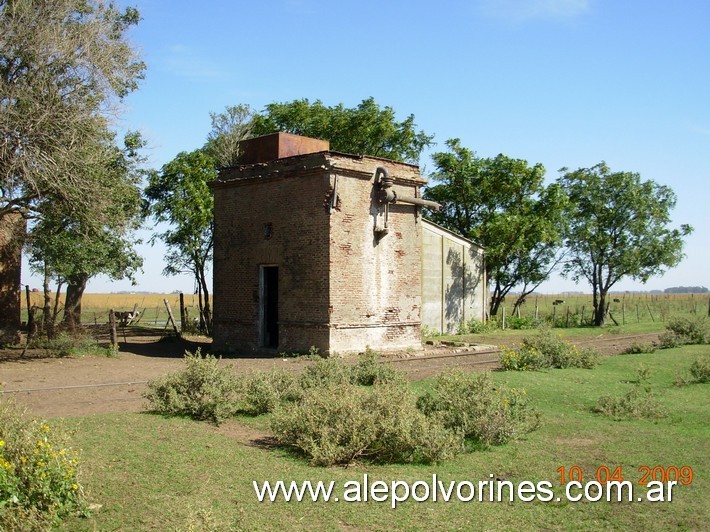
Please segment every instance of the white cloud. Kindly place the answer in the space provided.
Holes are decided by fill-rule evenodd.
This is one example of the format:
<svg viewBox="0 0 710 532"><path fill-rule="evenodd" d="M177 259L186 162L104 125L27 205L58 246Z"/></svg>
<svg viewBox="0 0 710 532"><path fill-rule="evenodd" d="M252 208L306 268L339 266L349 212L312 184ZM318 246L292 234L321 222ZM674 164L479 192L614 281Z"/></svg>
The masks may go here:
<svg viewBox="0 0 710 532"><path fill-rule="evenodd" d="M489 16L505 19L518 23L534 19L565 19L574 18L584 14L590 9L591 0L479 0L479 4L483 13Z"/></svg>

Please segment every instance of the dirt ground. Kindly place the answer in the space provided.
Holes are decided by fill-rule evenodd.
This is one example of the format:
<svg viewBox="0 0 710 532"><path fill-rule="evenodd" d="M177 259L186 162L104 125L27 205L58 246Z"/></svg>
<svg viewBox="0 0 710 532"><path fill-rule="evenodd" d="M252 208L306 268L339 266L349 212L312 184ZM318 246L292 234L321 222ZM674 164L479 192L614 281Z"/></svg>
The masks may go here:
<svg viewBox="0 0 710 532"><path fill-rule="evenodd" d="M142 395L148 380L181 369L183 352L201 347L204 353L209 351L210 339L193 337L181 340L161 338L160 331L136 329L120 338L118 357L89 356L55 358L42 349L29 349L23 356L21 347L0 349L0 388L5 396L12 396L32 413L45 418L77 416L112 412L137 412L145 409L146 405ZM383 356L414 380L429 378L446 368L457 366L482 371L498 368L498 355L493 346L462 346L438 345L414 352L390 353ZM233 366L237 373L278 368L299 370L312 362L302 358L284 358L278 357L243 357L225 358L222 362ZM623 337L613 337L595 341L595 346L607 355L619 353L635 341L651 342L658 335L635 335Z"/></svg>

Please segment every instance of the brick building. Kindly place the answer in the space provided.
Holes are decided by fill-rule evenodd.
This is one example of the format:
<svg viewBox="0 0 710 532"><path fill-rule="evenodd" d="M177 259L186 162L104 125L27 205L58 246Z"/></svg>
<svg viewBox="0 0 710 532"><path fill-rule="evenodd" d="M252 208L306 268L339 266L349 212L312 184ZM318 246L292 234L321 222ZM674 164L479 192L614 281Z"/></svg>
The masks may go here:
<svg viewBox="0 0 710 532"><path fill-rule="evenodd" d="M360 351L369 346L376 350L421 348L423 220L421 216L421 187L427 183L416 166L368 156L356 156L329 151L328 142L280 133L246 141L242 146L242 165L222 170L218 180L210 184L215 198L214 305L214 349L239 352L274 351L306 351L313 345L326 354Z"/></svg>

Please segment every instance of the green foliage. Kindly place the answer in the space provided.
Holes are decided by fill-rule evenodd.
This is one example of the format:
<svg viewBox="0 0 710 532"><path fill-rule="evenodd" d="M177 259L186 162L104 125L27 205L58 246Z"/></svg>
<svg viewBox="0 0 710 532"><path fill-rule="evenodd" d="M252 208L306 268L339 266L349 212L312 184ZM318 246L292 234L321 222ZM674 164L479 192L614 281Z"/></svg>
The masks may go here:
<svg viewBox="0 0 710 532"><path fill-rule="evenodd" d="M380 362L378 353L368 347L365 352L360 355L356 364L350 368L350 382L357 385L370 386L383 383L403 383L407 380L402 373L398 371L390 364L384 364Z"/></svg>
<svg viewBox="0 0 710 532"><path fill-rule="evenodd" d="M168 224L169 228L154 237L163 241L168 250L165 260L167 264L164 270L164 275L173 275L186 272L194 275L198 290L198 294L205 321L203 328L211 335L211 308L206 270L212 258L214 231L214 199L207 183L217 178L216 161L203 150L196 150L189 153L181 152L171 161L163 166L160 172L151 172L148 177L148 185L144 192L146 200L146 214L152 215L156 222Z"/></svg>
<svg viewBox="0 0 710 532"><path fill-rule="evenodd" d="M60 357L73 357L89 355L95 355L111 357L117 355L117 349L113 347L102 347L91 335L85 334L78 330L73 332L66 331L62 331L57 334L51 339L41 338L31 344L35 348L45 349L51 356Z"/></svg>
<svg viewBox="0 0 710 532"><path fill-rule="evenodd" d="M442 210L426 213L431 220L482 245L486 251L485 267L487 278L492 282L490 315L495 315L506 294L516 285L522 285L524 294L531 292L550 275L551 270L558 261L557 253L562 243L561 231L563 223L562 210L566 200L558 185L544 186L545 169L540 163L530 167L525 160L513 159L501 154L494 158L480 158L472 151L461 146L459 138L447 141L448 152L435 153L432 157L437 170L432 177L436 184L426 189L424 198L442 203Z"/></svg>
<svg viewBox="0 0 710 532"><path fill-rule="evenodd" d="M0 3L0 66L0 91L2 95L0 145L9 148L0 150L0 168L2 195L0 202L0 218L9 212L37 215L39 203L51 203L57 210L92 219L105 214L112 187L95 168L95 143L105 134L108 116L116 117L119 101L136 87L145 67L126 38L130 28L139 22L136 8L127 8L122 12L112 3L95 0L61 0L51 1L26 0Z"/></svg>
<svg viewBox="0 0 710 532"><path fill-rule="evenodd" d="M442 374L437 378L432 392L428 392L418 400L418 406L428 417L440 420L446 428L461 434L467 439L485 446L504 444L536 429L539 423L539 415L531 406L526 392L494 383L488 373L475 375L467 374L459 369L454 369Z"/></svg>
<svg viewBox="0 0 710 532"><path fill-rule="evenodd" d="M167 415L187 416L200 420L207 420L218 424L235 413L238 388L238 383L230 367L220 367L218 359L211 355L202 356L199 347L194 355L187 350L184 354L185 367L180 371L148 382L148 389L144 394L154 411Z"/></svg>
<svg viewBox="0 0 710 532"><path fill-rule="evenodd" d="M603 325L606 317L606 296L610 288L623 278L628 277L645 282L650 278L679 263L682 258L683 238L693 230L689 225L683 225L678 229L669 229L670 213L676 203L676 196L670 188L651 181L641 181L640 174L629 172L612 172L603 162L591 168L581 168L575 171L561 170L565 173L557 180L569 197L565 238L569 255L563 271L575 280L585 279L591 284L594 296L594 325Z"/></svg>
<svg viewBox="0 0 710 532"><path fill-rule="evenodd" d="M671 318L671 320L666 326L667 331L659 337L661 348L671 348L689 344L705 344L710 342L710 323L704 318L697 318L693 319L681 317Z"/></svg>
<svg viewBox="0 0 710 532"><path fill-rule="evenodd" d="M656 343L645 343L634 341L628 348L623 351L623 354L641 354L652 353L656 351Z"/></svg>
<svg viewBox="0 0 710 532"><path fill-rule="evenodd" d="M337 358L317 359L313 364L306 367L299 381L300 385L304 390L334 386L344 385L350 383L350 368Z"/></svg>
<svg viewBox="0 0 710 532"><path fill-rule="evenodd" d="M271 427L279 443L293 447L304 453L313 465L326 466L337 464L348 464L363 458L378 462L436 462L452 456L461 449L461 438L454 433L446 430L438 423L425 417L416 407L415 399L405 386L389 383L377 385L372 390L349 384L307 390L301 402L284 406L276 411L271 421Z"/></svg>
<svg viewBox="0 0 710 532"><path fill-rule="evenodd" d="M710 355L705 355L695 359L691 365L690 369L690 373L693 378L695 382L702 383L706 383L710 382Z"/></svg>
<svg viewBox="0 0 710 532"><path fill-rule="evenodd" d="M239 379L239 410L250 415L259 415L273 412L282 402L299 400L302 395L299 378L295 373L285 370L273 370L268 372L254 372Z"/></svg>
<svg viewBox="0 0 710 532"><path fill-rule="evenodd" d="M579 347L564 340L559 336L555 336L548 330L544 330L535 336L525 337L518 348L510 348L502 347L500 360L504 369L521 371L530 370L537 370L547 368L565 368L574 367L590 369L599 364L599 353L591 348Z"/></svg>
<svg viewBox="0 0 710 532"><path fill-rule="evenodd" d="M353 154L363 154L416 164L422 151L432 144L433 136L426 135L423 131L417 131L414 116L410 114L404 121L396 121L395 110L388 106L381 108L372 98L368 98L353 108L346 108L342 103L332 107L325 106L319 99L314 102L304 99L283 103L272 103L266 106L265 110L254 117L250 132L255 136L278 132L286 132L330 141L330 150Z"/></svg>
<svg viewBox="0 0 710 532"><path fill-rule="evenodd" d="M66 437L45 423L23 415L14 404L3 400L0 404L0 529L15 530L43 530L57 524L60 519L72 514L87 515L88 507L79 479L79 466L78 453L67 446Z"/></svg>
<svg viewBox="0 0 710 532"><path fill-rule="evenodd" d="M643 366L637 370L637 380L632 388L624 395L617 397L606 394L600 397L592 411L617 419L632 418L654 419L664 417L666 414L648 383L649 377L649 369Z"/></svg>

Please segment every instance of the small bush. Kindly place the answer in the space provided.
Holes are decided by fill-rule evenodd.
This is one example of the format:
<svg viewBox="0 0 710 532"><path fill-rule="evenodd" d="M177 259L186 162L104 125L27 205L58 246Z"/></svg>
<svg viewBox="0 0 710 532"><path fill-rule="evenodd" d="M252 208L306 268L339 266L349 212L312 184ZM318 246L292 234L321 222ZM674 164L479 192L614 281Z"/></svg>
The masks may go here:
<svg viewBox="0 0 710 532"><path fill-rule="evenodd" d="M335 358L317 359L313 364L306 367L299 380L299 384L304 390L346 384L350 382L350 368L343 363L340 359Z"/></svg>
<svg viewBox="0 0 710 532"><path fill-rule="evenodd" d="M187 350L184 354L185 368L178 372L148 382L148 389L144 394L151 404L153 410L166 415L184 415L200 420L208 420L218 424L235 413L238 387L238 382L229 367L220 367L218 359L211 355L202 356L199 347L194 355Z"/></svg>
<svg viewBox="0 0 710 532"><path fill-rule="evenodd" d="M39 338L33 342L32 347L36 348L45 349L50 356L59 357L70 357L91 355L108 356L117 356L117 348L113 347L103 347L89 334L77 331L72 334L68 331L60 331L53 339Z"/></svg>
<svg viewBox="0 0 710 532"><path fill-rule="evenodd" d="M634 341L629 347L624 350L622 354L641 354L654 353L656 350L656 343L645 343Z"/></svg>
<svg viewBox="0 0 710 532"><path fill-rule="evenodd" d="M643 366L638 368L637 379L632 389L622 396L616 397L609 395L601 396L592 410L595 412L612 417L616 419L631 418L636 418L651 419L660 418L665 416L665 412L652 391L651 387L648 385L649 371L647 367Z"/></svg>
<svg viewBox="0 0 710 532"><path fill-rule="evenodd" d="M279 443L297 448L309 458L312 465L327 466L338 464L349 464L359 459L367 459L378 462L435 462L452 456L461 449L461 437L426 418L417 410L414 398L406 387L395 384L377 385L371 390L350 384L307 390L299 403L284 405L276 411L271 421L271 427Z"/></svg>
<svg viewBox="0 0 710 532"><path fill-rule="evenodd" d="M350 382L357 385L370 386L378 383L395 382L403 382L407 380L402 373L397 370L390 364L384 364L379 361L379 355L368 347L365 352L360 355L356 364L350 368Z"/></svg>
<svg viewBox="0 0 710 532"><path fill-rule="evenodd" d="M694 380L699 383L705 383L710 382L710 355L705 355L694 360L690 368L690 373Z"/></svg>
<svg viewBox="0 0 710 532"><path fill-rule="evenodd" d="M519 317L514 315L506 318L506 328L514 330L525 330L534 329L540 327L542 322L533 318L529 317Z"/></svg>
<svg viewBox="0 0 710 532"><path fill-rule="evenodd" d="M671 348L689 344L707 344L710 340L710 327L706 318L699 318L693 319L678 317L670 320L666 327L667 331L659 337L661 348Z"/></svg>
<svg viewBox="0 0 710 532"><path fill-rule="evenodd" d="M45 423L25 416L13 403L4 401L0 405L0 530L41 530L48 529L64 517L71 515L88 515L88 506L79 479L79 466L78 453L67 446L66 437Z"/></svg>
<svg viewBox="0 0 710 532"><path fill-rule="evenodd" d="M273 412L282 401L295 401L301 398L302 393L298 382L298 378L294 373L283 370L273 370L269 372L257 372L241 377L239 381L239 388L241 400L239 410L250 415L259 415Z"/></svg>
<svg viewBox="0 0 710 532"><path fill-rule="evenodd" d="M432 393L427 393L418 400L418 407L429 417L435 417L441 420L445 428L461 433L468 439L486 446L506 443L536 429L539 423L539 415L529 404L526 392L495 384L487 373L472 376L457 369L441 374L437 379Z"/></svg>
<svg viewBox="0 0 710 532"><path fill-rule="evenodd" d="M555 336L549 331L542 331L534 336L524 338L517 349L503 348L500 358L500 362L505 370L537 370L547 368L565 368L574 367L590 369L597 365L599 361L599 354L596 350L584 347L580 348L576 345L562 340L559 336Z"/></svg>

